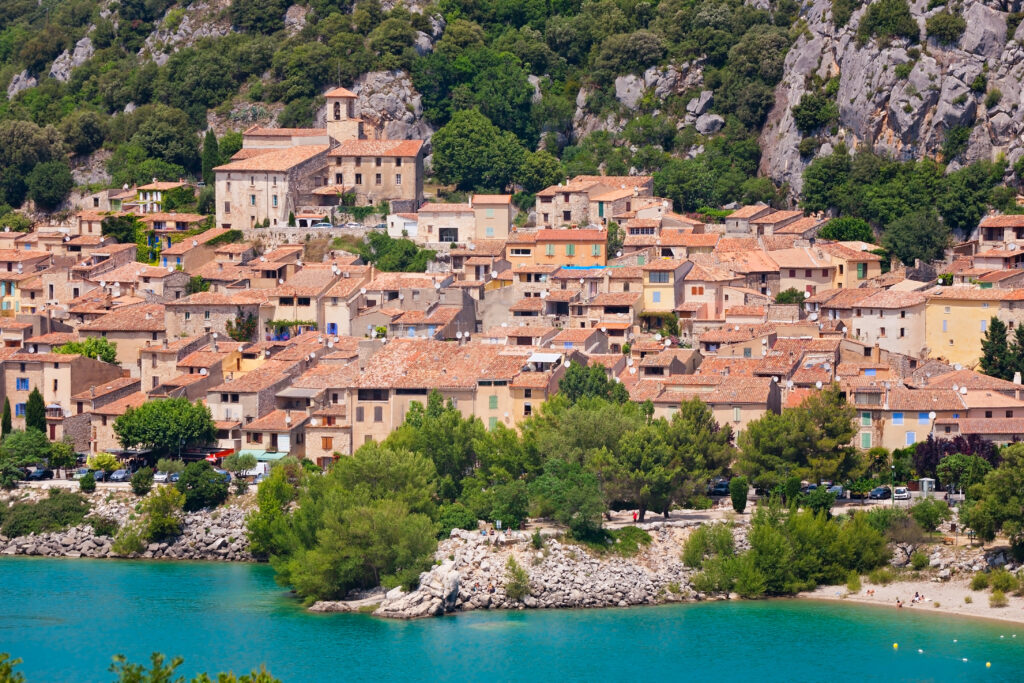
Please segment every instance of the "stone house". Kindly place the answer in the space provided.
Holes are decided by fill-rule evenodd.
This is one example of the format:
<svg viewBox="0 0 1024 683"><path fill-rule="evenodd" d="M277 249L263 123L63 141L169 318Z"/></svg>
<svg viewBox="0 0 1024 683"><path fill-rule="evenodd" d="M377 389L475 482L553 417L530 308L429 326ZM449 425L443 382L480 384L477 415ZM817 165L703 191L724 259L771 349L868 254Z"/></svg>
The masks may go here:
<svg viewBox="0 0 1024 683"><path fill-rule="evenodd" d="M97 337L105 338L117 345L117 362L135 377L140 377L140 355L143 348L154 342L159 343L168 336L165 321L165 307L160 304L135 304L137 305L122 306L92 321L78 326L78 333L82 338Z"/></svg>

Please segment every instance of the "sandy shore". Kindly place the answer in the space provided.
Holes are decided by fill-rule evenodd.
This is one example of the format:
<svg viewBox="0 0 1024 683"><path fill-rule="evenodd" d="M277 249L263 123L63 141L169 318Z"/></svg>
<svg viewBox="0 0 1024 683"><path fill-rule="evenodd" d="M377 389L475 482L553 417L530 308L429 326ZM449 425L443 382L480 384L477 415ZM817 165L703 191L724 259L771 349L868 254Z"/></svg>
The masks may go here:
<svg viewBox="0 0 1024 683"><path fill-rule="evenodd" d="M822 586L813 591L801 593L798 597L803 598L851 602L881 606L897 609L896 605L897 597L905 603L903 609L950 615L986 618L1024 624L1024 597L1008 596L1008 606L999 608L989 606L990 591L971 591L968 579L954 579L947 582L933 582L928 580L902 581L883 586L872 585L863 579L862 591L849 595L845 586ZM911 603L915 592L926 596L925 602ZM972 603L965 603L965 596L971 596ZM873 596L867 593L874 590Z"/></svg>

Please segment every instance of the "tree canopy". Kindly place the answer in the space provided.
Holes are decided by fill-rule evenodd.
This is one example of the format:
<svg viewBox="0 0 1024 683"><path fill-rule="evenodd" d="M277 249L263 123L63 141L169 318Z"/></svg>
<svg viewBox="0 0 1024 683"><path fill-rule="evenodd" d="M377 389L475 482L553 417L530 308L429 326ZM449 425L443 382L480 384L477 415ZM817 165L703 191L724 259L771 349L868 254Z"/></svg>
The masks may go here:
<svg viewBox="0 0 1024 683"><path fill-rule="evenodd" d="M176 453L183 447L207 444L214 440L216 433L209 409L201 403L194 403L183 397L148 401L137 407L130 407L114 421L113 430L123 448L148 448L164 453Z"/></svg>
<svg viewBox="0 0 1024 683"><path fill-rule="evenodd" d="M88 337L81 340L68 342L53 349L53 353L66 354L77 354L109 363L115 363L117 358L117 343L101 337Z"/></svg>

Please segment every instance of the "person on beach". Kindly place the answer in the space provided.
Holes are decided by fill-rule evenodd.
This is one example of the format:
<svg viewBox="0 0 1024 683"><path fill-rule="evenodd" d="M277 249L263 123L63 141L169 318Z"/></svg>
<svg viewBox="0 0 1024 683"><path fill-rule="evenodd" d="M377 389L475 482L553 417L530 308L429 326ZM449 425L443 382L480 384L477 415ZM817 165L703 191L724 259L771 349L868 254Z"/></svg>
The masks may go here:
<svg viewBox="0 0 1024 683"><path fill-rule="evenodd" d="M637 511L634 511L632 515L634 524L636 523L638 519L638 515Z"/></svg>
<svg viewBox="0 0 1024 683"><path fill-rule="evenodd" d="M896 598L897 608L902 608L903 606L903 604L898 597Z"/></svg>

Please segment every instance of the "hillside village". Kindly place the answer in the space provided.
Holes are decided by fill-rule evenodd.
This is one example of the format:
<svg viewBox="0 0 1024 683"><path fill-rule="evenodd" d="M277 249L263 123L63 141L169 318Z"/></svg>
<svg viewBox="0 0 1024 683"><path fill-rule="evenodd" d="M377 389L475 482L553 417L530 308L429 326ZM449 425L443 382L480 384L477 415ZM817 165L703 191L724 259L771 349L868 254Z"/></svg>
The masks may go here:
<svg viewBox="0 0 1024 683"><path fill-rule="evenodd" d="M207 404L218 428L214 453L247 452L268 463L292 454L323 467L399 427L411 405L437 390L466 416L477 416L487 427L518 425L559 389L559 381L571 365L597 366L660 417L673 414L684 400L697 397L736 432L767 411L778 412L835 382L858 410L857 448L902 448L932 436L978 436L1001 444L1024 438L1022 384L976 372L983 337L992 316L1012 325L1024 318L1024 277L1020 268L1024 215L986 215L971 240L955 245L941 264L888 264L865 242L818 239L829 219L761 204L726 208L715 217L676 213L646 176L577 176L536 193L536 207L524 225L509 195L468 195L463 204L425 200L421 142L368 138L348 89L327 91L327 128L246 130L241 149L216 171L216 216L165 211L168 193L196 192L187 182L159 182L86 196L68 222L0 233L4 396L13 407L13 426L21 429L30 391L43 392L50 440L72 439L78 452L124 454L112 428L115 418L153 398L184 397ZM434 251L426 272L386 272L343 249L310 250L323 238L380 232ZM335 208L352 192L358 204L388 204L379 226L331 227ZM116 363L54 351L67 343L101 337L117 345ZM120 245L108 227L125 216L139 221L142 238Z"/></svg>

